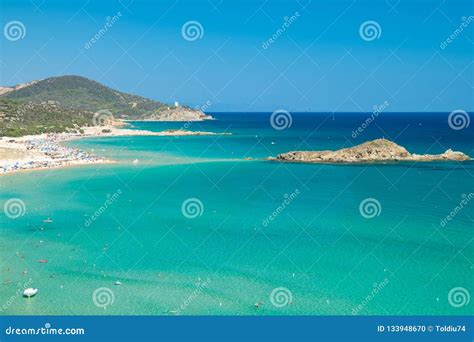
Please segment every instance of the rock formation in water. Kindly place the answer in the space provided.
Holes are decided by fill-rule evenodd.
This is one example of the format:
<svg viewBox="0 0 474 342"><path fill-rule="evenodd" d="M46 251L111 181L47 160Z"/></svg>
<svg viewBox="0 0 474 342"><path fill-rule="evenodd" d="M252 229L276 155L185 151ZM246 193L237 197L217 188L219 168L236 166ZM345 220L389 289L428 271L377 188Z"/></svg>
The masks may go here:
<svg viewBox="0 0 474 342"><path fill-rule="evenodd" d="M461 152L453 151L449 148L445 153L435 155L427 154L413 154L407 151L404 147L400 146L393 142L385 139L377 139L352 147L333 151L329 150L321 151L293 151L281 154L274 158L268 158L271 160L291 162L316 163L365 163L386 162L409 161L423 162L444 161L463 161L472 160L469 156Z"/></svg>

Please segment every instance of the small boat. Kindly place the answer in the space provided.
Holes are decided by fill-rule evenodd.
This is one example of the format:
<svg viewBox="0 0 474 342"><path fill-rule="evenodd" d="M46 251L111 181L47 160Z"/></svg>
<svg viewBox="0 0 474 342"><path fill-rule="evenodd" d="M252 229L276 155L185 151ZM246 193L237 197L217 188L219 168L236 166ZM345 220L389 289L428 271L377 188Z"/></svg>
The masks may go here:
<svg viewBox="0 0 474 342"><path fill-rule="evenodd" d="M28 288L24 290L23 295L25 297L32 297L36 295L38 291L38 289L34 288Z"/></svg>
<svg viewBox="0 0 474 342"><path fill-rule="evenodd" d="M41 222L48 223L52 223L53 221L53 220L49 218L44 220Z"/></svg>
<svg viewBox="0 0 474 342"><path fill-rule="evenodd" d="M48 260L44 259L39 259L38 262L41 263L48 263Z"/></svg>
<svg viewBox="0 0 474 342"><path fill-rule="evenodd" d="M138 162L138 159L134 159L136 160L133 160L133 163L134 165L138 164L139 160Z"/></svg>
<svg viewBox="0 0 474 342"><path fill-rule="evenodd" d="M119 281L117 281L113 284L117 285L121 285L123 284Z"/></svg>

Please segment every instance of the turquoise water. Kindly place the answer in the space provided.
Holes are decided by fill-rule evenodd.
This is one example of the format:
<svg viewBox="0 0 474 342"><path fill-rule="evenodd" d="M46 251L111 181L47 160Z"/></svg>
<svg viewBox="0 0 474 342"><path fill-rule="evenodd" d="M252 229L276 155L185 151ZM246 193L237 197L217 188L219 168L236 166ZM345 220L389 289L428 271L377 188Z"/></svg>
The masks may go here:
<svg viewBox="0 0 474 342"><path fill-rule="evenodd" d="M369 114L293 114L292 127L279 131L269 126L269 114L234 113L215 115L219 120L190 124L187 129L234 133L229 136L93 138L68 143L117 160L114 164L19 173L0 178L2 206L8 199L19 198L25 203L26 213L15 220L2 215L0 231L0 314L150 314L273 315L352 315L438 314L461 315L474 313L472 302L459 308L449 304L448 293L458 286L473 294L474 252L473 238L474 200L466 205L445 226L440 223L467 195L474 192L474 162L376 165L321 165L283 164L265 161L264 157L295 149L336 149L384 136L417 153L439 153L450 147L474 155L474 126L457 131L449 128L446 114L382 114L355 140L350 135ZM369 197L381 203L378 217L364 218L358 206ZM183 216L182 203L192 197L202 202L201 215L194 218ZM183 127L183 123L135 123L133 127L154 130ZM18 290L25 284L39 289L38 295L30 299L20 298ZM100 299L92 294L99 288L107 288ZM279 296L271 297L272 290L284 287ZM51 224L41 221L51 217Z"/></svg>

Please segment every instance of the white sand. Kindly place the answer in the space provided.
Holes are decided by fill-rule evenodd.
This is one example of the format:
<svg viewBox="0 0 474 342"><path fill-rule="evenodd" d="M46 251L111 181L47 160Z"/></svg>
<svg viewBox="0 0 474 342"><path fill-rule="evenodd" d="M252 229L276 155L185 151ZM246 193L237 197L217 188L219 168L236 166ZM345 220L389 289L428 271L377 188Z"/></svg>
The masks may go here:
<svg viewBox="0 0 474 342"><path fill-rule="evenodd" d="M18 137L0 137L0 174L15 172L25 170L41 169L48 168L96 163L111 163L112 161L97 157L93 155L77 149L67 147L60 144L61 141L76 139L87 137L111 137L134 136L183 136L206 135L215 135L220 133L204 132L197 132L181 130L170 130L158 132L118 128L115 126L100 126L86 127L82 128L84 133L61 133L33 135Z"/></svg>

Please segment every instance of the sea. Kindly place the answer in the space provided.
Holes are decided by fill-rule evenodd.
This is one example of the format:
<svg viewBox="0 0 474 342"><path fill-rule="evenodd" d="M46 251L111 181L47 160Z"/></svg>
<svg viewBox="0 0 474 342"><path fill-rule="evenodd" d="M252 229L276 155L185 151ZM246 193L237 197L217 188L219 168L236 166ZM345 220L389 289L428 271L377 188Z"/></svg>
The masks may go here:
<svg viewBox="0 0 474 342"><path fill-rule="evenodd" d="M466 315L474 313L474 215L474 161L456 162L361 164L309 164L276 162L266 159L291 150L335 150L379 138L391 139L411 152L437 154L452 148L474 157L474 118L471 112L458 123L447 113L281 113L212 113L216 120L200 122L130 122L130 128L157 131L180 129L226 133L217 135L172 137L162 136L90 138L72 141L66 144L118 161L113 164L100 164L16 173L0 177L0 203L4 209L0 217L0 315ZM23 298L23 289L38 288L36 296Z"/></svg>

